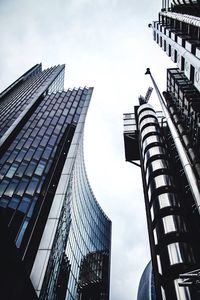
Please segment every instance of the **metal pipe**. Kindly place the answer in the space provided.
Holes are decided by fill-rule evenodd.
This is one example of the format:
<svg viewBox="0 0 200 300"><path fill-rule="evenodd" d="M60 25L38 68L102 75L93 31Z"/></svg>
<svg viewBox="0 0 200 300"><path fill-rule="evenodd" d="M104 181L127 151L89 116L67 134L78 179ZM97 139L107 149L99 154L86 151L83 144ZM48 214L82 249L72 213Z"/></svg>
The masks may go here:
<svg viewBox="0 0 200 300"><path fill-rule="evenodd" d="M182 138L183 144L184 144L186 149L187 149L188 156L197 173L199 178L200 178L200 164L199 160L196 155L191 144L190 140L187 135L183 127L179 122L179 118L172 104L170 104L169 109L171 116L172 119L176 125L177 130Z"/></svg>
<svg viewBox="0 0 200 300"><path fill-rule="evenodd" d="M160 15L171 18L175 20L177 20L181 22L183 22L187 24L194 25L192 26L200 27L200 18L195 16L192 16L187 14L183 14L167 11L162 11L164 12L160 12Z"/></svg>
<svg viewBox="0 0 200 300"><path fill-rule="evenodd" d="M199 184L196 179L193 169L186 151L183 146L177 130L175 126L172 121L165 102L151 73L149 68L148 68L145 74L149 74L150 76L156 91L159 100L163 110L164 115L165 115L168 126L170 131L179 156L181 162L187 178L189 186L195 202L197 209L200 215L200 191Z"/></svg>

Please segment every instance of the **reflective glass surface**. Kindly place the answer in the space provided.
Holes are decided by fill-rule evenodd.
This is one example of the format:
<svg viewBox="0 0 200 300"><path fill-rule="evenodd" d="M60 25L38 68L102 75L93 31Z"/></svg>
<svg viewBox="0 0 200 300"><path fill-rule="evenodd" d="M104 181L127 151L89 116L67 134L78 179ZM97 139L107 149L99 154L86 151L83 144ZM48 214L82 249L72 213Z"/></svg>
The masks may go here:
<svg viewBox="0 0 200 300"><path fill-rule="evenodd" d="M21 256L29 268L30 274L36 260L42 239L46 241L51 234L52 240L45 249L49 256L39 292L41 299L57 299L58 295L65 293L67 299L87 299L87 293L91 296L94 288L94 277L98 279L96 289L103 300L109 299L109 278L110 256L111 223L98 204L89 185L85 169L83 155L83 143L82 139L85 116L92 93L92 88L71 89L62 92L64 77L63 65L42 71L40 65L9 89L9 93L0 94L3 98L0 105L0 136L4 134L17 118L27 109L29 117L22 117L5 152L0 159L0 211L8 212L7 224ZM69 178L66 191L58 216L54 219L49 216L51 212L51 206L56 205L53 201L58 185L62 189L66 182L64 177ZM62 176L62 169L70 151L70 161L73 162L73 167L69 174ZM47 223L50 223L52 232L43 238ZM70 147L76 127L81 133L75 135L75 143ZM85 285L86 280L90 287L86 294ZM35 96L36 103L29 105ZM89 263L89 271L86 272L86 267ZM41 87L44 92L40 95ZM45 261L41 261L40 267Z"/></svg>
<svg viewBox="0 0 200 300"><path fill-rule="evenodd" d="M1 177L0 184L0 192L3 197L0 200L0 207L8 207L17 209L23 213L26 220L26 215L29 206L33 206L31 212L29 211L30 216L33 211L34 207L37 203L36 199L39 199L41 188L53 163L57 148L61 140L63 135L67 130L70 125L68 118L72 104L73 90L67 92L59 92L51 94L47 94L33 113L29 120L25 124L10 146L7 150L5 155L0 160L1 169L0 170ZM82 108L81 95L84 100L84 95L83 90L80 90L79 102L76 100L76 107ZM18 230L22 230L23 234L17 231L20 236L21 241L25 230L20 222ZM81 116L75 112L70 121L73 122L74 116ZM15 205L11 204L13 198L19 201L15 201ZM58 110L59 112L59 117L56 117ZM63 108L62 110L60 109L61 103ZM19 206L15 206L17 202ZM33 203L33 198L35 199Z"/></svg>
<svg viewBox="0 0 200 300"><path fill-rule="evenodd" d="M96 200L89 185L84 165L82 145L81 143L77 156L74 171L72 188L74 192L73 197L72 195L73 200L71 208L71 217L72 221L69 233L69 238L67 244L66 253L71 263L71 271L69 276L69 280L67 292L67 299L76 299L77 291L78 289L81 294L81 288L79 279L80 267L89 253L107 253L109 256L110 250L111 223L103 212ZM91 267L90 274L90 281L94 277L100 281L103 280L100 275L102 270L97 268L93 271ZM107 279L107 295L104 299L108 299L109 282ZM106 267L108 272L109 267L108 262Z"/></svg>
<svg viewBox="0 0 200 300"><path fill-rule="evenodd" d="M53 67L42 71L41 66L42 65L38 65L36 69L29 73L26 79L24 78L16 85L13 91L12 90L4 95L0 96L1 101L0 102L0 138L5 133L17 118L31 102L34 96L37 95L39 89L42 85L47 88L49 87L49 92L54 92L63 89L64 85L64 73L63 66Z"/></svg>

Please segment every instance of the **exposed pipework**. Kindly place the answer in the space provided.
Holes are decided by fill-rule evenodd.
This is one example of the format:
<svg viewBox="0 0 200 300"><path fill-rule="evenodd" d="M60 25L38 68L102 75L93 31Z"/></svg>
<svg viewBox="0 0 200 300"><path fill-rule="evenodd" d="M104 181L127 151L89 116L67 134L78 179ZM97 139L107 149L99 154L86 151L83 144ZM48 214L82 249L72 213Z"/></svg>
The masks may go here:
<svg viewBox="0 0 200 300"><path fill-rule="evenodd" d="M183 145L178 132L175 126L172 121L165 102L152 75L149 68L148 68L145 74L149 74L150 76L154 86L164 114L170 131L175 145L180 158L181 163L183 167L192 194L198 211L200 215L200 191L199 184L194 173L190 160L186 151Z"/></svg>
<svg viewBox="0 0 200 300"><path fill-rule="evenodd" d="M200 179L200 164L199 160L196 155L193 149L192 144L187 134L186 135L186 131L183 127L179 120L179 116L177 115L176 111L173 106L172 101L171 102L172 98L171 95L165 92L163 95L165 98L166 99L169 111L179 133L181 137L186 150L193 166L197 174L199 179Z"/></svg>
<svg viewBox="0 0 200 300"><path fill-rule="evenodd" d="M162 10L168 10L169 8L169 0L162 0Z"/></svg>
<svg viewBox="0 0 200 300"><path fill-rule="evenodd" d="M154 110L149 104L141 104L137 111L138 119L138 129L140 133L141 152L144 169L144 179L146 183L148 199L148 208L151 214L151 229L153 233L153 248L156 249L155 259L159 275L161 279L161 287L162 299L191 300L190 293L188 288L180 288L177 283L177 279L182 268L190 266L194 266L196 262L193 253L193 248L188 239L189 232L186 221L181 210L177 195L177 191L174 182L174 178L170 174L170 170L165 146L161 136L159 123ZM171 277L169 281L169 273Z"/></svg>
<svg viewBox="0 0 200 300"><path fill-rule="evenodd" d="M183 14L167 11L164 11L160 12L160 15L166 17L173 18L171 19L177 20L181 22L183 22L187 24L194 25L192 26L200 27L200 18L198 17L185 14Z"/></svg>

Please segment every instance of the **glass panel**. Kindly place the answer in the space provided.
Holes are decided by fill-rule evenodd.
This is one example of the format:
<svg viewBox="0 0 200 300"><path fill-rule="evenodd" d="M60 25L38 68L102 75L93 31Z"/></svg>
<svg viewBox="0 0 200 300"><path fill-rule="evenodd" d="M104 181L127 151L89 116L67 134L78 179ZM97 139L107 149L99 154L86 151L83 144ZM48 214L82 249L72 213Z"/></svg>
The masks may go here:
<svg viewBox="0 0 200 300"><path fill-rule="evenodd" d="M8 204L8 201L10 200L2 198L0 200L0 207L2 207L6 208Z"/></svg>
<svg viewBox="0 0 200 300"><path fill-rule="evenodd" d="M16 242L17 249L18 248L19 248L21 244L22 240L23 237L26 229L29 222L28 219L26 219L23 224L22 226Z"/></svg>
<svg viewBox="0 0 200 300"><path fill-rule="evenodd" d="M19 163L20 162L22 161L24 156L25 156L26 152L25 150L21 150L18 155L16 159Z"/></svg>
<svg viewBox="0 0 200 300"><path fill-rule="evenodd" d="M27 210L30 204L31 200L29 198L25 197L23 197L21 202L18 208L19 211L26 213Z"/></svg>
<svg viewBox="0 0 200 300"><path fill-rule="evenodd" d="M30 207L27 215L29 217L31 217L36 203L37 199L35 196L34 199L33 199Z"/></svg>
<svg viewBox="0 0 200 300"><path fill-rule="evenodd" d="M14 175L17 168L17 166L16 165L12 165L6 175L8 178L12 178Z"/></svg>
<svg viewBox="0 0 200 300"><path fill-rule="evenodd" d="M23 174L27 166L27 165L22 164L22 166L21 164L15 174L16 176L21 177L22 177Z"/></svg>
<svg viewBox="0 0 200 300"><path fill-rule="evenodd" d="M51 148L47 146L43 154L43 158L47 159L48 160L52 151L52 148Z"/></svg>
<svg viewBox="0 0 200 300"><path fill-rule="evenodd" d="M42 154L43 150L42 148L38 147L33 157L35 160L39 160Z"/></svg>
<svg viewBox="0 0 200 300"><path fill-rule="evenodd" d="M41 176L45 167L45 162L41 161L40 161L35 171L35 174L39 176Z"/></svg>
<svg viewBox="0 0 200 300"><path fill-rule="evenodd" d="M41 140L41 138L37 137L36 137L32 145L34 148L38 147L39 144Z"/></svg>
<svg viewBox="0 0 200 300"><path fill-rule="evenodd" d="M0 198L2 196L6 188L7 188L8 182L4 182L0 184Z"/></svg>
<svg viewBox="0 0 200 300"><path fill-rule="evenodd" d="M41 141L40 144L40 145L45 147L48 142L49 138L45 136L44 136Z"/></svg>
<svg viewBox="0 0 200 300"><path fill-rule="evenodd" d="M29 148L33 141L33 140L34 139L29 137L24 145L25 148Z"/></svg>
<svg viewBox="0 0 200 300"><path fill-rule="evenodd" d="M17 183L10 183L5 192L4 193L5 196L12 197L16 187Z"/></svg>
<svg viewBox="0 0 200 300"><path fill-rule="evenodd" d="M16 209L19 203L19 199L17 198L12 198L10 201L8 206L11 208Z"/></svg>
<svg viewBox="0 0 200 300"><path fill-rule="evenodd" d="M34 170L36 166L36 163L32 162L28 167L26 170L25 175L29 176L30 178L33 174Z"/></svg>
<svg viewBox="0 0 200 300"><path fill-rule="evenodd" d="M16 193L17 195L22 196L23 196L24 193L27 185L29 183L27 182L21 181L23 182L20 182L17 188Z"/></svg>
<svg viewBox="0 0 200 300"><path fill-rule="evenodd" d="M18 153L18 151L14 150L10 155L8 159L7 160L8 163L13 163L14 160Z"/></svg>
<svg viewBox="0 0 200 300"><path fill-rule="evenodd" d="M56 142L57 138L57 137L53 134L50 139L49 142L50 145L54 146Z"/></svg>
<svg viewBox="0 0 200 300"><path fill-rule="evenodd" d="M28 161L30 161L34 153L35 152L31 149L29 149L24 159Z"/></svg>
<svg viewBox="0 0 200 300"><path fill-rule="evenodd" d="M35 191L38 184L38 179L37 181L35 180L33 181L31 181L28 186L26 190L26 193L30 195L33 195Z"/></svg>
<svg viewBox="0 0 200 300"><path fill-rule="evenodd" d="M7 173L10 166L8 165L4 165L0 171L0 179L3 179L4 175Z"/></svg>

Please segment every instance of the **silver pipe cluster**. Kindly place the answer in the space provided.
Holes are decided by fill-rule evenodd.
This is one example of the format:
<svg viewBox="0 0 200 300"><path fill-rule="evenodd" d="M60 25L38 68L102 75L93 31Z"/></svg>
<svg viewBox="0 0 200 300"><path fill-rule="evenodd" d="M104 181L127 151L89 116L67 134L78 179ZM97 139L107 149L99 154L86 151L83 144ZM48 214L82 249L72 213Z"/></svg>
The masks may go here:
<svg viewBox="0 0 200 300"><path fill-rule="evenodd" d="M182 22L198 27L200 27L200 18L195 16L193 16L186 14L182 14L168 11L164 11L159 13L161 14L159 15L166 17L173 18L171 19L177 20L181 22Z"/></svg>
<svg viewBox="0 0 200 300"><path fill-rule="evenodd" d="M187 150L188 155L193 166L197 174L199 179L200 179L200 164L199 160L196 155L196 153L195 153L190 140L184 128L181 123L180 124L179 118L172 104L168 103L168 108L172 118L181 137L184 145Z"/></svg>
<svg viewBox="0 0 200 300"><path fill-rule="evenodd" d="M169 0L162 0L162 9L168 10L170 6L169 2L171 1Z"/></svg>
<svg viewBox="0 0 200 300"><path fill-rule="evenodd" d="M159 125L156 114L151 105L147 104L142 104L138 110L138 127L140 134L140 141L144 167L145 178L147 189L149 204L148 204L151 215L151 221L155 247L156 251L156 259L159 273L162 278L167 278L170 274L174 274L174 280L172 278L166 286L161 286L162 298L165 299L169 299L169 290L172 289L177 300L190 300L191 298L188 288L179 287L176 279L178 276L177 271L174 273L175 267L183 265L195 265L195 260L191 244L188 241L189 232L184 218L181 211L176 189L173 178L170 174L169 164Z"/></svg>
<svg viewBox="0 0 200 300"><path fill-rule="evenodd" d="M148 68L146 74L149 74L151 78L157 93L164 115L165 115L168 126L179 156L183 169L187 178L188 183L196 205L197 209L200 215L200 189L199 184L193 170L193 166L192 166L189 158L180 138L180 136L176 128L171 119L171 117L168 111L167 107L154 79L149 69Z"/></svg>

